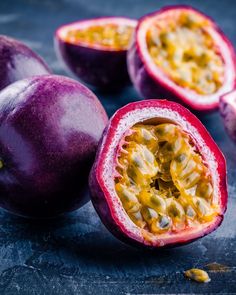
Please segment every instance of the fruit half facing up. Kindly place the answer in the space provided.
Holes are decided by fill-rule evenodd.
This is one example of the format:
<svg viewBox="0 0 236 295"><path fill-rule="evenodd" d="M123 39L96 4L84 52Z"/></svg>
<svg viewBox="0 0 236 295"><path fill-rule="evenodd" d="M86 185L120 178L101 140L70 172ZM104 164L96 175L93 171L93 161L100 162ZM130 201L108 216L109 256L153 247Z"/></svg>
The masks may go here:
<svg viewBox="0 0 236 295"><path fill-rule="evenodd" d="M103 88L118 88L130 82L127 70L126 57L129 46L137 21L132 19L121 17L106 17L94 19L84 20L62 26L55 32L55 46L58 55L65 65L81 80L93 86Z"/></svg>
<svg viewBox="0 0 236 295"><path fill-rule="evenodd" d="M201 111L214 110L218 105L220 96L232 90L234 86L236 75L236 61L235 52L231 43L221 31L213 20L200 12L188 6L170 6L143 17L139 22L133 39L133 43L128 53L128 66L131 79L139 93L144 97L150 98L163 97L167 97L185 104L193 109Z"/></svg>
<svg viewBox="0 0 236 295"><path fill-rule="evenodd" d="M226 207L227 200L226 177L226 169L224 157L216 144L200 121L191 113L179 104L164 100L148 100L129 104L117 111L111 119L103 136L90 177L90 189L93 203L103 222L112 233L122 240L135 244L153 247L175 246L190 242L211 232L221 224Z"/></svg>

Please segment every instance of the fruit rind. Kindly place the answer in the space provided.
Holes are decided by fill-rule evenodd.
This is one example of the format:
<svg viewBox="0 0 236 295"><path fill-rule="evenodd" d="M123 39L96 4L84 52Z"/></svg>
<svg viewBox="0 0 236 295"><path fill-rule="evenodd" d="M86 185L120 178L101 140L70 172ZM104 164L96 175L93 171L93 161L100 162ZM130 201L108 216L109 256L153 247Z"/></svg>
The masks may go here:
<svg viewBox="0 0 236 295"><path fill-rule="evenodd" d="M226 179L226 170L224 157L217 146L204 127L194 115L176 103L164 100L148 100L129 104L117 111L111 119L105 131L97 153L96 159L90 175L90 188L92 200L96 210L104 223L113 234L122 240L132 244L147 246L154 248L175 246L188 243L211 232L219 226L223 219L223 215L226 209L227 198ZM134 225L132 221L128 218L120 200L114 192L113 181L112 175L114 175L114 160L115 154L121 139L124 132L126 131L136 123L139 123L145 120L156 118L156 117L170 120L177 123L193 137L196 145L209 165L212 174L215 174L213 182L219 197L220 213L212 223L197 229L194 233L187 230L172 238L170 236L160 239L151 235L150 234Z"/></svg>
<svg viewBox="0 0 236 295"><path fill-rule="evenodd" d="M145 16L141 18L136 28L132 44L128 52L127 58L128 68L131 80L135 87L142 97L150 98L163 97L167 97L172 100L180 102L192 109L199 111L211 111L217 108L219 103L219 97L224 94L232 90L234 86L236 78L236 57L234 49L231 43L219 28L214 21L207 16L189 6L178 5L176 6L168 6L158 11ZM160 71L157 71L156 65L152 62L150 57L147 53L146 45L144 39L145 30L142 28L151 18L170 11L174 11L179 9L182 10L188 10L201 15L208 20L212 27L215 36L219 39L218 43L219 43L218 47L222 50L223 58L226 64L225 67L225 74L227 77L221 88L215 93L211 95L202 96L184 88L180 87L174 83Z"/></svg>
<svg viewBox="0 0 236 295"><path fill-rule="evenodd" d="M73 44L66 42L63 38L66 31L70 28L79 28L89 24L117 23L130 25L134 27L136 26L137 22L136 20L123 17L103 17L99 18L79 21L59 27L55 34L54 42L56 51L59 58L64 64L66 68L84 82L92 86L100 88L107 88L112 89L122 87L129 83L130 83L126 62L127 50L115 50L111 48L107 48L97 45L98 46L92 45L92 46L81 43Z"/></svg>

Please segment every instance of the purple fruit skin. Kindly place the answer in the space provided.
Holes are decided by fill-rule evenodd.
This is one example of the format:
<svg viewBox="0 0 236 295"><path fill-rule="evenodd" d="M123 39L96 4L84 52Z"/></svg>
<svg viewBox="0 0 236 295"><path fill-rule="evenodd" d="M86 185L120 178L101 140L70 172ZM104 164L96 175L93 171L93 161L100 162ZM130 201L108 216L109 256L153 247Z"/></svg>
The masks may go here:
<svg viewBox="0 0 236 295"><path fill-rule="evenodd" d="M230 94L226 94L226 95L220 98L219 108L221 116L223 120L225 128L227 132L235 144L236 142L236 91L235 91ZM235 99L234 100L234 106L232 103L228 103L227 100L227 95L234 95Z"/></svg>
<svg viewBox="0 0 236 295"><path fill-rule="evenodd" d="M107 122L107 116L102 106L95 95L87 88L74 80L61 76L46 75L33 77L19 81L5 88L0 94L0 156L3 162L3 166L0 170L0 206L18 215L37 218L55 216L65 212L71 211L83 205L87 200L86 187L89 171L93 162L99 139Z"/></svg>
<svg viewBox="0 0 236 295"><path fill-rule="evenodd" d="M81 46L68 43L62 40L57 36L55 36L55 48L58 56L62 61L66 67L81 80L86 83L92 86L99 88L115 89L126 85L130 83L126 60L127 54L126 50L116 51L100 50Z"/></svg>
<svg viewBox="0 0 236 295"><path fill-rule="evenodd" d="M43 60L35 53L29 48L21 42L9 37L0 34L0 90L4 88L14 82L31 76L37 75L41 75L50 74L51 71Z"/></svg>

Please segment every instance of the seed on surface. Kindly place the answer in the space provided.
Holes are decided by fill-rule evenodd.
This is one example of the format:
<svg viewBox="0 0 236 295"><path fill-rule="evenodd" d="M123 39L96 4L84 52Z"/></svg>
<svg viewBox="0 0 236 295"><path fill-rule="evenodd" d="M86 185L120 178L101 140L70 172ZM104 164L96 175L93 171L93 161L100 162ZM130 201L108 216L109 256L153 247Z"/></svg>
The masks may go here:
<svg viewBox="0 0 236 295"><path fill-rule="evenodd" d="M195 268L188 270L184 272L184 275L188 278L197 282L202 283L207 283L211 281L211 280L207 272L203 270Z"/></svg>

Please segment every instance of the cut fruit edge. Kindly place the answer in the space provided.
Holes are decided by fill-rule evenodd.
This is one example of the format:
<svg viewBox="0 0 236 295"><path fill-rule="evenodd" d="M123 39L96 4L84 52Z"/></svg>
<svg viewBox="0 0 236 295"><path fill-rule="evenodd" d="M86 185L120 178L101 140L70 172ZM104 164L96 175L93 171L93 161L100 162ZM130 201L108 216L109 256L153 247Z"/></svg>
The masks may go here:
<svg viewBox="0 0 236 295"><path fill-rule="evenodd" d="M111 119L105 133L101 143L99 155L97 159L96 179L106 199L112 218L122 232L127 236L134 240L146 245L159 247L168 245L186 243L205 235L217 228L223 219L223 215L226 209L227 203L226 170L226 165L224 157L216 144L200 121L189 111L177 103L165 100L152 100L131 103L118 110ZM136 124L151 119L163 121L169 120L180 126L191 138L208 166L212 178L214 193L213 199L218 205L220 209L219 213L212 221L201 224L193 228L186 228L182 231L178 233L155 235L137 226L133 223L123 207L122 203L115 190L114 182L116 153L121 143L124 133Z"/></svg>
<svg viewBox="0 0 236 295"><path fill-rule="evenodd" d="M211 18L196 10L189 6L168 6L158 11L145 16L141 18L135 30L135 40L138 53L149 75L161 86L168 89L178 97L185 103L194 109L201 110L208 110L216 108L218 105L220 96L232 90L236 84L236 55L232 44ZM155 65L148 51L146 40L146 35L151 23L158 17L166 14L169 17L178 10L185 11L189 11L198 15L207 20L209 24L209 28L204 28L208 32L215 42L223 59L225 66L225 73L223 85L218 91L210 95L202 95L198 94L192 90L181 87L174 82L160 69Z"/></svg>
<svg viewBox="0 0 236 295"><path fill-rule="evenodd" d="M56 30L55 35L58 39L63 41L63 42L67 43L65 40L68 33L68 31L72 30L85 29L91 26L97 25L99 26L103 26L109 24L125 25L130 26L134 28L137 26L137 20L129 18L123 17L115 17L112 16L108 17L103 17L91 19L87 19L78 21L63 25ZM76 44L72 43L69 43L70 44L87 48L95 49L103 51L127 51L127 49L118 49L106 47L102 45L98 44L94 44L90 45L86 43L81 41L80 43L79 40Z"/></svg>

